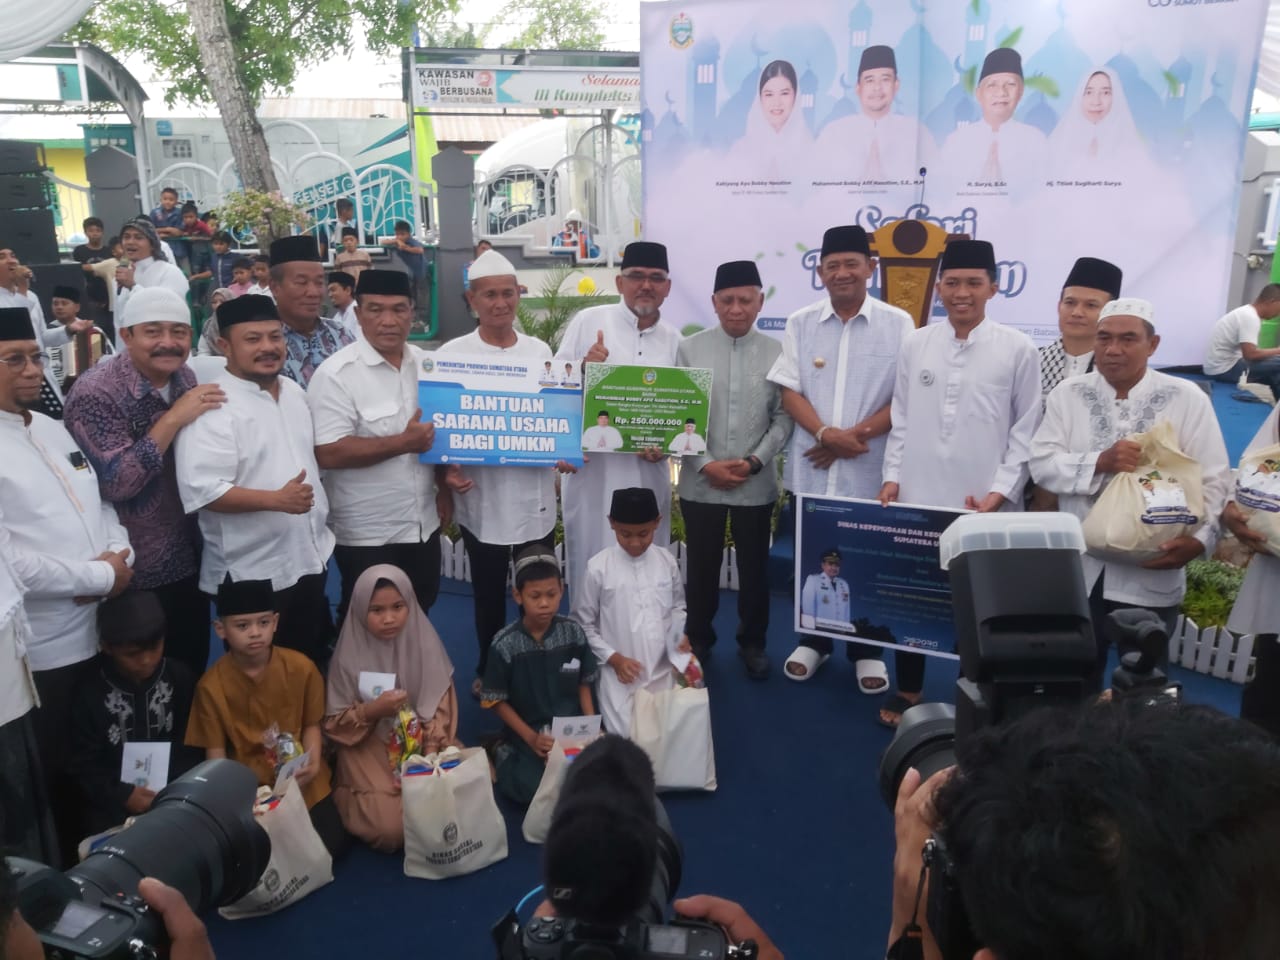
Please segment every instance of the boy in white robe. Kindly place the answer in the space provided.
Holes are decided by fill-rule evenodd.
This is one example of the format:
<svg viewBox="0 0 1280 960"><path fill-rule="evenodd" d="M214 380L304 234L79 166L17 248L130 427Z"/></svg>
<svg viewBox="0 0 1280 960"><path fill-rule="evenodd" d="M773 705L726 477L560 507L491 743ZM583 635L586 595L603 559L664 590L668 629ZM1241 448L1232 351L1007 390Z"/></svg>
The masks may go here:
<svg viewBox="0 0 1280 960"><path fill-rule="evenodd" d="M641 688L657 693L674 687L677 671L688 665L689 644L684 632L686 610L683 586L676 561L667 549L652 546L661 517L653 490L632 487L618 490L613 493L608 520L618 543L594 555L587 565L586 577L572 615L582 625L593 653L605 668L600 671L597 695L603 722L609 732L630 737L634 694Z"/></svg>

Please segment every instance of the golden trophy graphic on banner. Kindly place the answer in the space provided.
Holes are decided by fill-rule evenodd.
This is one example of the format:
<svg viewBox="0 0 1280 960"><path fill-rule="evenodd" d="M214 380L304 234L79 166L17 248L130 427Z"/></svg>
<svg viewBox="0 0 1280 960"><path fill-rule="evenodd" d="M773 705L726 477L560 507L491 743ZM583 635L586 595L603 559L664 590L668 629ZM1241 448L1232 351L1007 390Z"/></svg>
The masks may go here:
<svg viewBox="0 0 1280 960"><path fill-rule="evenodd" d="M957 239L969 239L968 234L952 234L936 224L925 221L904 219L884 225L871 234L873 250L879 261L881 299L908 312L914 318L917 328L926 325L932 305L940 255L948 242Z"/></svg>

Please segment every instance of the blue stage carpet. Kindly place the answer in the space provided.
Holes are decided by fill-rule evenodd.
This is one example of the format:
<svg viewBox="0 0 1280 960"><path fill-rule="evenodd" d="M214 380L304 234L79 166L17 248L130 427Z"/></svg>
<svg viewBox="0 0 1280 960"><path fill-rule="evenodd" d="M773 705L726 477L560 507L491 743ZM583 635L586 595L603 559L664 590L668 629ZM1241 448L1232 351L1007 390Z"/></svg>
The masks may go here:
<svg viewBox="0 0 1280 960"><path fill-rule="evenodd" d="M794 960L882 958L888 918L893 823L877 792L876 764L891 735L874 722L878 699L857 693L852 665L836 656L810 684L784 680L779 668L793 641L789 603L774 597L769 644L775 672L765 684L747 681L731 645L718 647L709 673L719 786L715 794L663 796L686 855L682 893L708 892L739 900ZM520 837L520 812L507 808L510 857L478 874L439 883L405 878L400 857L379 855L361 846L335 868L335 882L273 917L231 922L207 918L214 944L221 960L260 958L485 958L494 955L488 936L489 926L538 882L540 849ZM471 602L467 585L448 580L431 616L453 657L462 709L460 734L469 744L498 727L466 692L474 666ZM1178 671L1190 701L1211 703L1234 714L1238 710L1239 688L1227 682ZM954 662L932 660L925 690L930 699L953 700ZM733 637L735 594L725 593L717 626L720 637Z"/></svg>

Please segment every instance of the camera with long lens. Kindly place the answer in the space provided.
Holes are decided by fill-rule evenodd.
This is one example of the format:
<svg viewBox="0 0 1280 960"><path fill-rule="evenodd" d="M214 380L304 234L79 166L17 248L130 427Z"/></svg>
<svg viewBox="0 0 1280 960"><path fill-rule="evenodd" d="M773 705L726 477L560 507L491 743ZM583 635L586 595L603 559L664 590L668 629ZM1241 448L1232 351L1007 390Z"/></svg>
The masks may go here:
<svg viewBox="0 0 1280 960"><path fill-rule="evenodd" d="M1039 707L1076 705L1099 693L1097 654L1080 556L1086 549L1079 520L1068 514L971 514L956 519L940 540L941 566L949 570L960 674L956 684L956 704L922 703L906 710L879 767L880 794L892 811L903 776L914 767L924 780L956 763L956 746L983 728L1013 721ZM1135 698L1143 704L1180 700L1180 684L1171 683L1158 665L1170 639L1161 619L1151 611L1123 608L1108 615L1105 631L1118 650L1120 663L1112 675L1111 695ZM965 914L955 869L943 838L935 835L926 844L922 855L929 878L927 920L944 960L969 960L981 947Z"/></svg>
<svg viewBox="0 0 1280 960"><path fill-rule="evenodd" d="M514 909L497 922L492 932L500 960L720 960L727 957L748 960L756 955L755 943L731 944L719 927L678 917L664 921L682 877L682 850L664 807L653 793L653 777L647 756L632 742L610 734L581 752L566 778L546 842L546 895L557 911L557 917L535 917L521 928ZM571 849L558 848L557 836L568 839Z"/></svg>
<svg viewBox="0 0 1280 960"><path fill-rule="evenodd" d="M49 957L90 960L151 960L164 954L167 941L163 923L137 894L140 879L151 876L180 891L196 914L240 898L255 887L270 858L270 840L252 814L258 779L246 766L228 759L205 761L160 791L149 811L65 873L33 861L8 857L4 865L16 876L19 912L37 933Z"/></svg>

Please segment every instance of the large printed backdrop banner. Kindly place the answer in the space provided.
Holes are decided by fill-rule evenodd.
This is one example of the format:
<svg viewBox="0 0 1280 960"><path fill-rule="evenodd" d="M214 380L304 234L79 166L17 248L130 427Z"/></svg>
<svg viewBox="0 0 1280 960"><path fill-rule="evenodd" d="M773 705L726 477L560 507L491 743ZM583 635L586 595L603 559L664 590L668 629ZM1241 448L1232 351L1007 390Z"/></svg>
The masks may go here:
<svg viewBox="0 0 1280 960"><path fill-rule="evenodd" d="M641 3L645 234L670 246L674 284L667 313L680 327L713 323L707 300L716 263L741 257L758 260L768 295L760 326L777 331L789 313L824 296L816 271L822 231L832 224L856 222L870 230L900 219L925 219L994 244L1000 268L1000 293L989 314L1044 343L1057 337L1055 302L1072 261L1083 254L1114 260L1125 272L1124 293L1154 301L1162 343L1155 361L1161 365L1201 363L1208 331L1226 303L1248 106L1268 0L860 0L815 0L781 9L774 0L688 0Z"/></svg>

